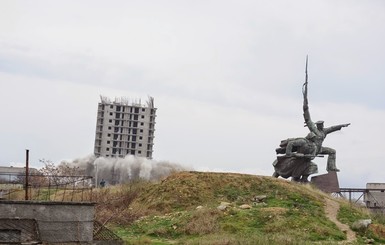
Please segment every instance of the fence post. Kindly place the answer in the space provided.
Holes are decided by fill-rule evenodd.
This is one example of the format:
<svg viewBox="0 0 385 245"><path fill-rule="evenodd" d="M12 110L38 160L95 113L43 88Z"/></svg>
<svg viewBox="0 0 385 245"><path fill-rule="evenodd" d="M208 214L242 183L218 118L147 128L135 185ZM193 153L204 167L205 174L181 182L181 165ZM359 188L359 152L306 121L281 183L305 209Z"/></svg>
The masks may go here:
<svg viewBox="0 0 385 245"><path fill-rule="evenodd" d="M25 175L26 173L25 180L25 200L29 200L28 194L29 178L29 151L30 150L26 149L26 166Z"/></svg>

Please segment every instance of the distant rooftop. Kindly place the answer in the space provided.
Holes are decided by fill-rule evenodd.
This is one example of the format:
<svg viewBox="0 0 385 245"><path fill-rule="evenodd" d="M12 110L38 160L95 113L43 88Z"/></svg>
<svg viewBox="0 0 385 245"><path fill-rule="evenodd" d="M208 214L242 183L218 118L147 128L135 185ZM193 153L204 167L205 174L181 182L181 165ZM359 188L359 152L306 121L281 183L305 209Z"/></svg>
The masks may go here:
<svg viewBox="0 0 385 245"><path fill-rule="evenodd" d="M18 174L25 173L25 167L12 167L0 166L0 174ZM29 171L32 172L38 172L38 170L34 168L29 168Z"/></svg>
<svg viewBox="0 0 385 245"><path fill-rule="evenodd" d="M154 108L154 98L150 96L149 96L147 102L146 100L146 104L142 104L142 103L141 99L132 99L125 97L115 97L115 99L113 101L109 98L105 96L100 95L101 103L106 104L113 104L130 106L134 106L145 107Z"/></svg>

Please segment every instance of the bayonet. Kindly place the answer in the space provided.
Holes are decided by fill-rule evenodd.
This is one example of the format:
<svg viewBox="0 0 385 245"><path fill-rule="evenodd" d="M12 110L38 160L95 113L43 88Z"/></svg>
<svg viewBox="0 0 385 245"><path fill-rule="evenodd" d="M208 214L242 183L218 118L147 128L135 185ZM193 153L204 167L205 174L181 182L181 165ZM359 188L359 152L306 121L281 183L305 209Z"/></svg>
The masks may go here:
<svg viewBox="0 0 385 245"><path fill-rule="evenodd" d="M308 54L306 57L305 73L305 81L303 85L303 90L304 100L305 98L307 102L307 93L308 77L308 70L307 72L308 64Z"/></svg>
<svg viewBox="0 0 385 245"><path fill-rule="evenodd" d="M306 57L305 74L305 81L302 88L303 98L303 107L305 122L305 128L307 125L307 119L310 120L310 115L308 109L308 97L307 99L308 93L308 70L307 72L308 64L308 54Z"/></svg>

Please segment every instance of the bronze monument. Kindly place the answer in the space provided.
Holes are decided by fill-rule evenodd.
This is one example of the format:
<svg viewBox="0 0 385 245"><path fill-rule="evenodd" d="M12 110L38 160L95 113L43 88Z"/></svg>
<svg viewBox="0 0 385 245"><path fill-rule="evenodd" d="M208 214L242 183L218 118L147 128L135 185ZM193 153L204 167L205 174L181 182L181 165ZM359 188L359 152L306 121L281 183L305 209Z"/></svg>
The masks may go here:
<svg viewBox="0 0 385 245"><path fill-rule="evenodd" d="M329 127L324 127L324 121L318 121L314 123L311 119L309 110L307 94L308 88L308 75L307 71L308 59L306 57L305 80L302 90L303 94L303 113L305 124L309 129L310 133L304 138L291 138L281 141L280 148L276 148L277 159L273 162L274 170L273 176L287 178L291 177L293 181L304 182L308 182L309 175L319 172L317 166L312 160L319 156L328 155L327 166L326 170L329 172L338 172L339 170L336 166L336 151L333 149L322 145L324 140L328 134L334 132L350 125L350 123L337 125Z"/></svg>

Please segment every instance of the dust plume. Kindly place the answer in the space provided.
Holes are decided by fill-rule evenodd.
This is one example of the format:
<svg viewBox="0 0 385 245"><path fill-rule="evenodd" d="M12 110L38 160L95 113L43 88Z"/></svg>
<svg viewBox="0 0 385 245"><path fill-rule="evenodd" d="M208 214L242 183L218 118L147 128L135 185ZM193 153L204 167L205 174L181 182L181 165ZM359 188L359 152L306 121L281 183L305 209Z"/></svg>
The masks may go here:
<svg viewBox="0 0 385 245"><path fill-rule="evenodd" d="M159 180L174 172L192 170L192 168L185 167L179 164L162 161L151 160L143 157L137 157L132 155L128 155L123 158L108 158L102 157L96 158L93 154L87 157L75 159L71 161L63 161L59 164L64 164L70 167L78 167L82 174L92 176L94 177L96 181L104 179L109 184L125 183L135 179L154 180Z"/></svg>

